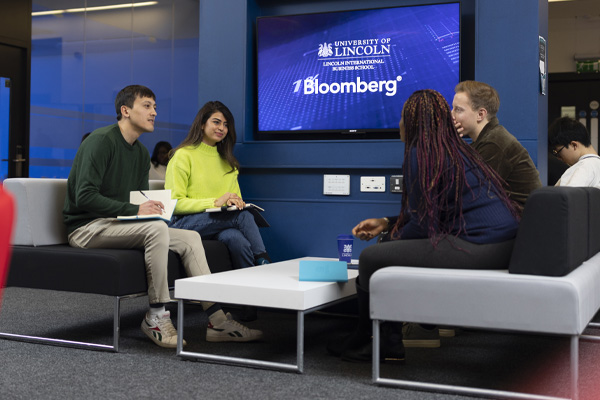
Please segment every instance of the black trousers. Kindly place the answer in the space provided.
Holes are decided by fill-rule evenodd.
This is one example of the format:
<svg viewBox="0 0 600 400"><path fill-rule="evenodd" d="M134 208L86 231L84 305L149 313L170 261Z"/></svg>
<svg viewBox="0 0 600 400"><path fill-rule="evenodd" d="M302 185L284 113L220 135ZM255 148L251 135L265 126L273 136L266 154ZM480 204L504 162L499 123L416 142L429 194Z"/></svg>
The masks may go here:
<svg viewBox="0 0 600 400"><path fill-rule="evenodd" d="M359 255L359 278L360 286L368 292L371 275L377 270L390 266L400 266L461 269L507 269L510 261L514 240L490 244L475 244L452 236L448 236L440 241L435 248L429 239L396 240L379 243L367 248Z"/></svg>

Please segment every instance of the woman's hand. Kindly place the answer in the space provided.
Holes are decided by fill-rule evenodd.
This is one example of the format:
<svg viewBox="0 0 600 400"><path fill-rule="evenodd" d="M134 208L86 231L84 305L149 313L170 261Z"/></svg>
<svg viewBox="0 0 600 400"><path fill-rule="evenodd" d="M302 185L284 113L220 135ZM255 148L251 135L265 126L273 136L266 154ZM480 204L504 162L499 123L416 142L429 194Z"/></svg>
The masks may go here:
<svg viewBox="0 0 600 400"><path fill-rule="evenodd" d="M233 193L226 193L213 202L216 207L231 206L235 206L239 209L243 209L245 207L245 203L237 194Z"/></svg>
<svg viewBox="0 0 600 400"><path fill-rule="evenodd" d="M352 229L352 234L356 237L362 240L370 240L375 237L376 237L382 232L388 229L388 220L385 218L374 218L370 219L367 219L361 222Z"/></svg>

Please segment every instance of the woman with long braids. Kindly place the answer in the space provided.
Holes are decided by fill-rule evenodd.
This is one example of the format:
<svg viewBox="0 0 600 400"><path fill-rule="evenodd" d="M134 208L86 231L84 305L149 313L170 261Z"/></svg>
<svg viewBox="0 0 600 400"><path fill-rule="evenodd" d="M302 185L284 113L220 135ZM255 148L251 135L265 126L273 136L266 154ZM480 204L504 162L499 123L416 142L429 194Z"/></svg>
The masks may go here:
<svg viewBox="0 0 600 400"><path fill-rule="evenodd" d="M171 190L172 198L178 200L170 227L197 231L204 239L216 239L225 243L229 250L234 268L242 268L269 263L270 261L261 236L252 214L247 211L211 213L202 212L209 208L231 206L243 209L245 205L238 182L239 164L232 151L236 142L236 133L233 115L225 105L218 101L209 101L198 112L187 136L180 145L174 149L166 171L165 188ZM245 321L256 319L256 309L252 307L244 307L241 319Z"/></svg>
<svg viewBox="0 0 600 400"><path fill-rule="evenodd" d="M388 240L365 249L359 257L359 276L356 282L359 306L359 321L356 330L344 340L331 342L328 347L329 352L350 361L371 361L371 326L369 315L369 283L371 275L380 268L397 265L436 268L486 269L505 269L508 265L518 225L517 209L503 189L503 181L459 135L454 126L449 106L441 94L432 90L421 90L412 94L403 107L400 123L400 137L405 143L403 167L404 174L402 206L398 217L366 219L354 227L352 233L361 240L369 240L389 231ZM401 362L405 359L402 339L402 323L382 323L382 342L381 355L384 362Z"/></svg>

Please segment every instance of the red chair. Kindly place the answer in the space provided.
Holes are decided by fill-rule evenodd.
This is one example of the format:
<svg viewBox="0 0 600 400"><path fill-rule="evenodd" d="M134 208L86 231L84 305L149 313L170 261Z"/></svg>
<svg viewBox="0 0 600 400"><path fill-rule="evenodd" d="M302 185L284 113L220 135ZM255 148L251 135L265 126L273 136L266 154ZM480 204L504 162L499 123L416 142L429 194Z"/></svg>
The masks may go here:
<svg viewBox="0 0 600 400"><path fill-rule="evenodd" d="M14 215L15 207L13 198L8 192L3 190L3 187L0 183L0 304L1 306L2 292L7 278L10 261L11 247L10 248L11 236L13 231Z"/></svg>

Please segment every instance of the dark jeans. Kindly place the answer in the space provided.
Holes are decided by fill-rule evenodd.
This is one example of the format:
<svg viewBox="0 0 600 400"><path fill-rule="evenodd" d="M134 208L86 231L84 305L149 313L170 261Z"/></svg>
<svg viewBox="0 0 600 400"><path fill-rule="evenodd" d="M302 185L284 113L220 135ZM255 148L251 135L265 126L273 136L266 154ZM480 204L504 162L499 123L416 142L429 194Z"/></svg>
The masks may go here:
<svg viewBox="0 0 600 400"><path fill-rule="evenodd" d="M206 213L207 212L186 215L174 216L169 226L174 228L192 230L196 231L205 239L216 239L226 244L229 250L231 256L233 267L236 269L250 267L254 265L254 257L266 252L262 238L253 216L249 211L230 211L228 212Z"/></svg>

